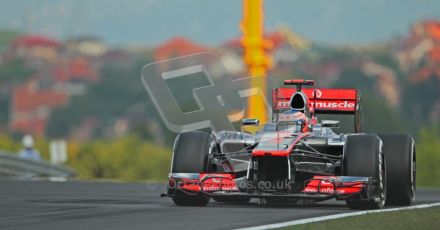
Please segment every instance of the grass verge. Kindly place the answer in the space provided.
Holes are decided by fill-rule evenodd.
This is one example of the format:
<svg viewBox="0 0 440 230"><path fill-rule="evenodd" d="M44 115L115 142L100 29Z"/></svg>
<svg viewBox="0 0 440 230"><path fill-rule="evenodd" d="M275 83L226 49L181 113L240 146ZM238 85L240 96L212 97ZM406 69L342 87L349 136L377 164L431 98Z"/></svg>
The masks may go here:
<svg viewBox="0 0 440 230"><path fill-rule="evenodd" d="M352 230L357 229L385 229L389 230L418 229L440 229L440 207L436 207L420 209L377 213L373 213L359 216L348 217L339 219L306 224L299 225L283 228L282 229L296 230L317 229L317 230L324 229Z"/></svg>

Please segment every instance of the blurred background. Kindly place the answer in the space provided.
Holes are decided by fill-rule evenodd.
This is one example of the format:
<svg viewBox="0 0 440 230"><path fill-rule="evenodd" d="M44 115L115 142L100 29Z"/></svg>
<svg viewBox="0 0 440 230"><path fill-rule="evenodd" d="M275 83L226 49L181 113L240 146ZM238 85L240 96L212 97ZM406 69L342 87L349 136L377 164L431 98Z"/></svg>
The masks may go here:
<svg viewBox="0 0 440 230"><path fill-rule="evenodd" d="M23 1L1 0L0 5L0 153L26 157L30 148L38 150L37 154L62 170L75 170L78 179L149 180L164 180L167 176L173 141L176 134L167 130L139 79L142 66L149 63L201 52L208 52L217 54L231 77L241 75L246 72L240 26L243 15L243 2L235 0L217 1L137 0L115 1L55 0ZM405 1L394 0L384 1L375 0L299 1L268 1L264 3L265 37L271 44L267 51L273 61L268 74L278 81L295 78L314 79L319 87L359 88L363 95L363 127L366 132L405 132L414 136L417 144L417 158L418 184L422 186L440 186L440 59L440 2L435 0ZM170 88L177 93L182 92L180 105L191 111L194 105L190 88L206 84L206 79L193 77L184 82L171 83ZM17 168L25 172L28 167L17 164L13 167L5 163L4 156L0 155L0 176L19 175ZM32 137L31 148L23 138L26 134Z"/></svg>

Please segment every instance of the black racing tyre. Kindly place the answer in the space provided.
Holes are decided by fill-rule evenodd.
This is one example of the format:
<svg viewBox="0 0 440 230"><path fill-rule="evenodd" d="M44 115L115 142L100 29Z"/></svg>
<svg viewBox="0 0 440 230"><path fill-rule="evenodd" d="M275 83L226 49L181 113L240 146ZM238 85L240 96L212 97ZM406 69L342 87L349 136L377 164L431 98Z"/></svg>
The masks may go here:
<svg viewBox="0 0 440 230"><path fill-rule="evenodd" d="M207 172L210 140L210 136L208 133L200 131L192 131L188 132L180 133L177 137L174 144L171 173L200 173ZM177 206L206 206L209 202L209 196L187 194L181 191L177 191L175 195L171 198Z"/></svg>
<svg viewBox="0 0 440 230"><path fill-rule="evenodd" d="M215 197L217 198L213 198L216 202L229 203L248 203L251 199L252 198L240 197Z"/></svg>
<svg viewBox="0 0 440 230"><path fill-rule="evenodd" d="M385 159L387 167L387 204L394 205L410 205L415 198L416 182L416 167L415 142L411 136L404 134L379 134L379 136L383 142Z"/></svg>
<svg viewBox="0 0 440 230"><path fill-rule="evenodd" d="M386 170L382 147L382 143L379 137L373 134L360 134L356 135L352 135L347 137L346 143L344 148L343 165L343 171L345 176L353 176L372 177L377 180L376 188L375 191L376 197L372 197L368 200L361 199L361 196L355 196L346 200L347 206L351 209L379 209L383 207L386 201Z"/></svg>
<svg viewBox="0 0 440 230"><path fill-rule="evenodd" d="M191 131L189 132L180 133L176 138L174 145L172 163L172 173L202 173L206 171L208 164L209 146L210 136L207 132L199 131Z"/></svg>

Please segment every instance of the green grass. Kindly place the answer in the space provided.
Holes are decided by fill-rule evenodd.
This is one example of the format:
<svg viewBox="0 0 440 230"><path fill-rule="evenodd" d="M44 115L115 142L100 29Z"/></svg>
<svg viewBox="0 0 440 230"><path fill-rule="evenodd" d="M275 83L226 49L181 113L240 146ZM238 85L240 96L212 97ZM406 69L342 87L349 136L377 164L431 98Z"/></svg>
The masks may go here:
<svg viewBox="0 0 440 230"><path fill-rule="evenodd" d="M380 213L374 213L365 215L349 217L333 220L319 222L288 227L283 229L295 230L318 229L334 229L341 230L348 229L346 230L363 229L382 229L391 230L418 229L422 230L431 229L440 229L440 207L435 207L431 208L428 208L412 210L396 211Z"/></svg>

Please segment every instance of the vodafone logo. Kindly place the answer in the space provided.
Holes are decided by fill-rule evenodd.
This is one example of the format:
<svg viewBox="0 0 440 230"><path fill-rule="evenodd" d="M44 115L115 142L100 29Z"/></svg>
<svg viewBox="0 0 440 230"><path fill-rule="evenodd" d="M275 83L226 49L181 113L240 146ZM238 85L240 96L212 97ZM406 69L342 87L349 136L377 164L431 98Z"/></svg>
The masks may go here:
<svg viewBox="0 0 440 230"><path fill-rule="evenodd" d="M329 187L327 188L323 188L319 191L322 193L334 193L334 189Z"/></svg>
<svg viewBox="0 0 440 230"><path fill-rule="evenodd" d="M324 187L319 190L319 193L334 193L334 188L330 187ZM303 192L310 193L318 193L318 189L313 187L306 187L303 191Z"/></svg>
<svg viewBox="0 0 440 230"><path fill-rule="evenodd" d="M290 104L288 101L278 101L278 107L281 108L288 108Z"/></svg>
<svg viewBox="0 0 440 230"><path fill-rule="evenodd" d="M317 192L317 189L315 188L306 187L304 190L304 192L315 193Z"/></svg>
<svg viewBox="0 0 440 230"><path fill-rule="evenodd" d="M322 96L322 91L318 89L316 89L315 91L314 89L313 95L317 98L321 98Z"/></svg>

